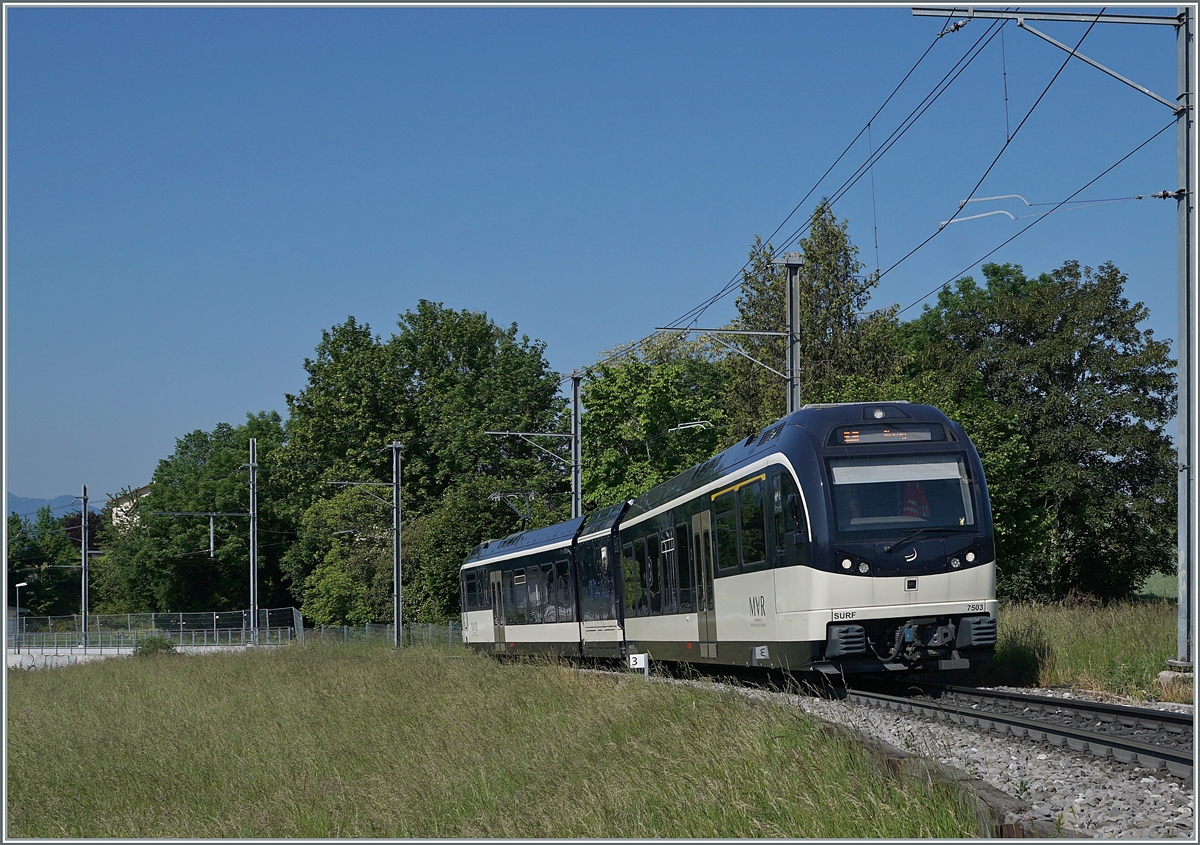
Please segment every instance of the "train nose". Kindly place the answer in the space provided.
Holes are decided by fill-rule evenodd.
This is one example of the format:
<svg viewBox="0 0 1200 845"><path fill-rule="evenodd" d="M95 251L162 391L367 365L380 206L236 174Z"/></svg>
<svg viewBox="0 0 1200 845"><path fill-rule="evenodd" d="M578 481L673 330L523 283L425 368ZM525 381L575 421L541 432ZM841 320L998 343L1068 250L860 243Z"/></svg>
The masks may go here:
<svg viewBox="0 0 1200 845"><path fill-rule="evenodd" d="M876 543L873 550L878 570L883 571L900 571L917 572L938 567L945 557L945 542L940 539L919 539L890 548L886 543Z"/></svg>

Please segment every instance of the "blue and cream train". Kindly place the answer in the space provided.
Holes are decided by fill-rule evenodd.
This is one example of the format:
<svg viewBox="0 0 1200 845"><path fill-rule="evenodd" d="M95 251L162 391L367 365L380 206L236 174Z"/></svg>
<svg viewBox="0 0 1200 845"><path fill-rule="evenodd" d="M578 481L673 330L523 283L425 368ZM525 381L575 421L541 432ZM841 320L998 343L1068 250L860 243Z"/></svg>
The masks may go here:
<svg viewBox="0 0 1200 845"><path fill-rule="evenodd" d="M962 668L990 657L996 643L995 548L989 499L979 458L963 429L934 407L898 402L807 405L757 434L633 499L570 521L479 544L461 568L463 642L487 652L621 658L630 653L648 653L653 660L840 672Z"/></svg>

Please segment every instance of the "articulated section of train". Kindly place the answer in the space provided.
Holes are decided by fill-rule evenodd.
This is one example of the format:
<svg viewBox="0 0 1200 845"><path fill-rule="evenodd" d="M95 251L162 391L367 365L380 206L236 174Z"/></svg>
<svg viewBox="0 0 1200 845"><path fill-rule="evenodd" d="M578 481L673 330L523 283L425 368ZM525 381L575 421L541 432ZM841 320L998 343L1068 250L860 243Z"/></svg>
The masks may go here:
<svg viewBox="0 0 1200 845"><path fill-rule="evenodd" d="M757 434L634 499L571 521L486 542L476 548L461 569L463 641L486 652L619 658L644 651L655 660L768 667L836 673L958 669L989 659L996 644L995 548L989 499L979 457L962 428L931 406L889 402L806 406Z"/></svg>

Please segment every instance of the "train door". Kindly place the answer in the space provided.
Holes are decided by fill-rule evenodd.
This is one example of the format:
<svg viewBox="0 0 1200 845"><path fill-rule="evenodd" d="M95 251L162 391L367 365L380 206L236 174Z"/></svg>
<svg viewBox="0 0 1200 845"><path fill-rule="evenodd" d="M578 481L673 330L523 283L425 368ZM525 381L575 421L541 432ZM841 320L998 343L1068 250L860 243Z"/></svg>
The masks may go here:
<svg viewBox="0 0 1200 845"><path fill-rule="evenodd" d="M695 581L696 585L696 607L698 623L698 638L701 658L717 658L716 614L714 592L711 513L706 509L692 517L692 543L697 569Z"/></svg>
<svg viewBox="0 0 1200 845"><path fill-rule="evenodd" d="M491 604L493 612L494 638L495 647L498 652L503 652L505 648L505 634L504 630L505 612L503 600L502 575L501 571L491 571L490 576Z"/></svg>
<svg viewBox="0 0 1200 845"><path fill-rule="evenodd" d="M600 539L593 539L579 545L580 600L583 650L588 656L609 657L620 657L624 650L624 634L618 589L622 580L620 557L612 552L617 547L612 543L611 536Z"/></svg>

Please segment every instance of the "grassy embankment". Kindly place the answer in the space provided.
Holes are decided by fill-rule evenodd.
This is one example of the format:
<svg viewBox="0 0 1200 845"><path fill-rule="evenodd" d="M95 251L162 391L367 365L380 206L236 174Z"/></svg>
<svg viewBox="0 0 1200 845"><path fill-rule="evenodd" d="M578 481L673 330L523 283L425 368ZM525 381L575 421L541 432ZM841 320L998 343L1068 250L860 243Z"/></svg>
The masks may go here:
<svg viewBox="0 0 1200 845"><path fill-rule="evenodd" d="M689 686L647 683L638 675L614 678L556 665L503 664L456 650L423 648L394 653L380 646L306 646L256 653L195 657L164 655L104 661L58 670L9 671L8 832L9 837L860 837L914 838L972 836L981 832L974 807L956 788L888 770L851 740L831 733L795 710Z"/></svg>
<svg viewBox="0 0 1200 845"><path fill-rule="evenodd" d="M1049 687L1062 685L1136 698L1192 703L1192 686L1179 684L1163 687L1156 684L1157 675L1166 667L1166 660L1177 655L1177 604L1162 598L1146 597L1129 602L1108 604L1068 603L1043 605L1001 604L999 638L995 659L971 672L971 679L978 682Z"/></svg>

